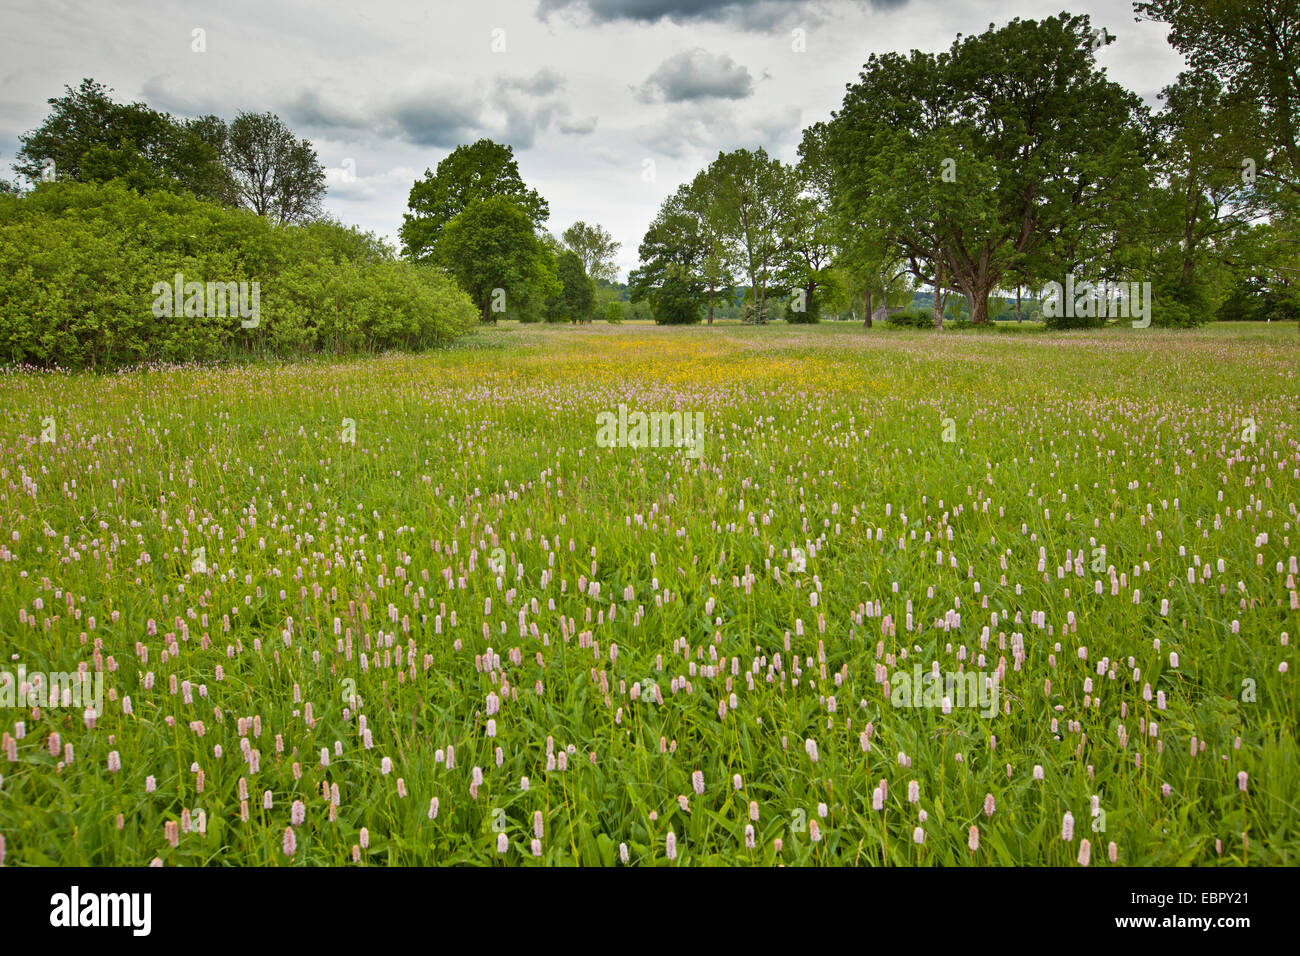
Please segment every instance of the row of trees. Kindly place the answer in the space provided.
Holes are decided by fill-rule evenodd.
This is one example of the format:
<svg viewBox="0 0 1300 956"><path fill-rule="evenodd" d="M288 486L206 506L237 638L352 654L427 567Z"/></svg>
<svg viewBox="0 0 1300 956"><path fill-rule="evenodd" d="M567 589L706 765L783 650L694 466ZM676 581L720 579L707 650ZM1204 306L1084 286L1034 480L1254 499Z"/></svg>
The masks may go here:
<svg viewBox="0 0 1300 956"><path fill-rule="evenodd" d="M13 169L32 184L54 180L84 183L121 181L140 194L161 190L185 193L229 207L244 207L282 223L305 223L321 217L321 201L326 192L325 173L309 141L298 138L274 114L241 112L229 123L214 115L182 120L139 103L114 103L111 89L87 77L76 89L65 87L65 96L49 99L51 110L40 127L20 138L21 147ZM0 179L0 192L18 192L18 185Z"/></svg>
<svg viewBox="0 0 1300 956"><path fill-rule="evenodd" d="M509 316L523 321L588 322L596 315L598 300L597 281L608 283L617 276L614 259L621 245L602 227L577 221L557 238L544 229L550 208L544 197L523 182L511 147L485 139L458 147L412 187L400 235L404 254L417 262L437 265L454 277L478 306L482 322ZM606 301L602 317L618 319L619 309L609 309Z"/></svg>
<svg viewBox="0 0 1300 956"><path fill-rule="evenodd" d="M1095 283L1151 281L1156 325L1189 325L1214 317L1300 317L1297 160L1300 96L1300 14L1296 0L1160 0L1135 4L1137 13L1172 25L1171 40L1192 66L1162 93L1163 108L1154 115L1134 94L1108 79L1096 56L1114 37L1093 28L1087 16L1065 14L1039 21L1020 19L956 41L947 52L872 55L832 118L806 129L796 165L784 164L761 149L725 152L665 201L639 248L642 265L630 276L634 299L646 299L660 323L712 321L715 298L732 294L738 277L749 282L747 320L766 322L773 299L782 299L790 321L816 321L822 311L860 300L866 325L880 308L909 302L916 287L932 289L933 324L940 328L953 291L964 297L971 322L990 322L989 302L1074 275ZM1063 324L1104 324L1105 316L1058 320Z"/></svg>
<svg viewBox="0 0 1300 956"><path fill-rule="evenodd" d="M1300 318L1300 208L1300 0L1147 0L1133 4L1137 16L1168 24L1170 41L1189 63L1154 112L1097 66L1097 53L1114 39L1084 16L1065 13L1041 21L1020 19L956 41L946 52L872 55L832 117L805 130L796 163L787 165L761 148L724 152L664 201L642 239L624 303L615 284L618 243L600 226L577 222L557 237L546 230L550 205L522 180L511 148L485 139L459 147L412 186L400 236L406 258L449 274L473 300L481 320L580 321L647 314L663 324L696 322L738 310L745 321L818 321L822 314L861 313L865 324L926 288L934 327L955 312L983 325L1004 310L1004 297L1075 277L1095 283L1151 282L1155 324L1189 325L1211 318ZM138 193L181 192L225 206L243 206L282 225L318 219L325 179L314 150L271 114L241 113L229 124L215 116L179 120L141 104L115 104L106 88L88 79L58 99L41 127L23 137L16 170L31 181L122 182ZM1083 325L1105 323L1104 315L1056 320Z"/></svg>

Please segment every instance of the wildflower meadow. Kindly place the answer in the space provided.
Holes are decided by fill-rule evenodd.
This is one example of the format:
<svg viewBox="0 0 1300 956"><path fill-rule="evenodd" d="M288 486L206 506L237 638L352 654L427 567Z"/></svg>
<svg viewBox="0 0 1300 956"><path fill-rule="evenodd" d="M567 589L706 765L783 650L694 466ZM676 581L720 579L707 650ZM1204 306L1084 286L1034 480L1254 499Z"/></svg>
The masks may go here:
<svg viewBox="0 0 1300 956"><path fill-rule="evenodd" d="M152 365L110 373L9 370L0 379L0 864L4 866L761 865L1294 866L1300 854L1300 768L1293 647L1300 632L1300 338L1289 323L1046 333L863 330L859 324L539 327L506 321L431 352L208 365Z"/></svg>

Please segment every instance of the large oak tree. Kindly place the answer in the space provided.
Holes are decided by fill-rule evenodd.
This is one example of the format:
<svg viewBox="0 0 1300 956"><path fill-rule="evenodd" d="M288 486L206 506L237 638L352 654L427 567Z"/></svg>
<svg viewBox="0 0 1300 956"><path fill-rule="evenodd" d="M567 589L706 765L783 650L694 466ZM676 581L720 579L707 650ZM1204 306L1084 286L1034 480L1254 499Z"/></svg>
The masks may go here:
<svg viewBox="0 0 1300 956"><path fill-rule="evenodd" d="M1096 37L1086 16L1063 14L1041 21L1017 19L977 36L959 38L948 52L873 55L825 130L824 155L830 168L833 199L848 226L894 246L921 270L931 262L934 285L959 288L968 299L973 322L988 323L988 297L1029 255L1052 253L1058 262L1082 261L1112 230L1111 205L1134 197L1148 176L1144 165L1150 150L1143 124L1144 109L1136 96L1109 80L1095 64Z"/></svg>
<svg viewBox="0 0 1300 956"><path fill-rule="evenodd" d="M400 236L405 254L419 261L431 259L445 227L474 201L503 196L524 212L535 229L540 230L549 215L549 207L545 199L523 182L511 147L483 138L472 144L459 146L438 164L436 171L426 170L425 178L414 183L409 194L409 210L400 229Z"/></svg>

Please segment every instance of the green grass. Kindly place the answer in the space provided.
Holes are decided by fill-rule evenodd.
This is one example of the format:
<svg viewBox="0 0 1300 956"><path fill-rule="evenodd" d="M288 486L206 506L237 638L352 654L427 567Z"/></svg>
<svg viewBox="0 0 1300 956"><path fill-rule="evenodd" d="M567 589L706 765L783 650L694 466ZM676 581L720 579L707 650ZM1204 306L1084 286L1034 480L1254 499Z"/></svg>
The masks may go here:
<svg viewBox="0 0 1300 956"><path fill-rule="evenodd" d="M141 371L107 376L18 373L0 375L0 671L103 671L104 709L89 729L80 708L0 709L0 825L7 865L297 865L573 862L663 864L672 830L679 864L1075 864L1085 837L1099 866L1113 841L1120 865L1294 865L1300 856L1300 780L1294 676L1300 504L1299 337L1292 326L1007 335L866 331L856 324L666 329L635 325L541 328L504 324L440 352L349 361ZM994 717L972 707L896 707L877 678L920 667L992 673L1006 659ZM598 447L596 414L629 409L704 413L703 457L670 448ZM206 825L169 844L165 826L186 812ZM291 858L283 850L294 800L306 806ZM244 736L258 771L241 754L240 718L259 718ZM339 440L343 418L355 420L355 445ZM548 738L568 767L548 770ZM888 782L882 810L871 808L878 781ZM488 695L501 700L489 738ZM541 858L529 852L538 813Z"/></svg>

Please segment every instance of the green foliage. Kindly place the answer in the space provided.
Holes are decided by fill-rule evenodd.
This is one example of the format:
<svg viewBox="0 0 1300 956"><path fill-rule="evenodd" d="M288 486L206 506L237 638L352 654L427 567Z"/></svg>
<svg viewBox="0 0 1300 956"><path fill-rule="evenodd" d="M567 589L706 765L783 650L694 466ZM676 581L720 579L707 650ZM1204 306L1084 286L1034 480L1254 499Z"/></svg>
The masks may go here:
<svg viewBox="0 0 1300 956"><path fill-rule="evenodd" d="M1115 204L1133 197L1147 178L1143 105L1135 95L1112 82L1096 64L1088 17L1064 14L1041 21L1017 19L976 36L960 37L949 52L872 55L832 122L811 131L804 158L825 170L837 214L871 244L895 248L918 280L967 292L972 297L972 321L987 323L987 297L1002 281L1036 258L1085 260L1110 233L1106 228Z"/></svg>
<svg viewBox="0 0 1300 956"><path fill-rule="evenodd" d="M816 210L800 209L800 182L795 170L769 155L761 147L753 151L741 149L719 154L705 173L712 185L711 219L715 222L716 233L732 250L731 257L748 278L755 295L755 321L761 324L767 320L768 287L786 262L790 247L807 248L825 240L811 235L813 229L791 231L791 223L810 222Z"/></svg>
<svg viewBox="0 0 1300 956"><path fill-rule="evenodd" d="M796 297L801 291L804 295L804 308L795 308L798 303L797 298L793 297L789 300L783 300L770 307L773 313L772 318L780 318L791 324L814 324L821 321L821 309L822 301L821 297L815 294L810 294L807 289L795 289Z"/></svg>
<svg viewBox="0 0 1300 956"><path fill-rule="evenodd" d="M611 281L616 277L618 269L613 260L621 246L608 231L596 224L588 224L582 221L578 221L564 231L561 238L564 246L578 255L585 274L598 281Z"/></svg>
<svg viewBox="0 0 1300 956"><path fill-rule="evenodd" d="M140 192L161 189L190 192L199 197L221 202L233 201L232 177L223 164L221 124L214 116L181 122L142 103L119 104L112 101L109 88L88 78L76 89L65 87L65 96L48 100L52 109L39 128L20 137L22 145L13 168L33 182L52 178L82 182L99 182L121 178Z"/></svg>
<svg viewBox="0 0 1300 956"><path fill-rule="evenodd" d="M886 328L904 328L928 330L934 330L934 319L933 312L909 308L902 311L888 316L885 323Z"/></svg>
<svg viewBox="0 0 1300 956"><path fill-rule="evenodd" d="M1210 318L1209 313L1167 296L1163 300L1158 298L1153 301L1152 306L1151 324L1156 327L1177 328L1191 328L1202 324Z"/></svg>
<svg viewBox="0 0 1300 956"><path fill-rule="evenodd" d="M653 312L648 301L643 299L638 301L630 301L626 303L623 317L625 321L649 322L654 320Z"/></svg>
<svg viewBox="0 0 1300 956"><path fill-rule="evenodd" d="M1271 287L1261 281L1247 278L1241 281L1233 288L1218 310L1215 318L1221 321L1300 321L1300 290L1290 287Z"/></svg>
<svg viewBox="0 0 1300 956"><path fill-rule="evenodd" d="M421 261L432 259L445 227L474 202L495 197L507 198L524 211L531 224L539 229L549 215L549 207L545 199L525 185L519 173L512 147L483 138L472 144L459 146L438 164L436 172L426 169L425 178L414 183L409 194L408 207L400 233L404 254Z"/></svg>
<svg viewBox="0 0 1300 956"><path fill-rule="evenodd" d="M686 277L699 276L709 243L697 214L687 207L684 187L666 201L646 231L638 250L641 265L629 275L630 297L632 302L648 300L651 294L665 282L670 272L676 274L679 281L689 281ZM692 283L703 302L704 286L702 280Z"/></svg>
<svg viewBox="0 0 1300 956"><path fill-rule="evenodd" d="M1045 315L1041 318L1046 329L1053 330L1086 329L1104 328L1110 320L1103 316L1085 316L1061 314L1057 315ZM1152 323L1155 324L1155 316L1153 310Z"/></svg>
<svg viewBox="0 0 1300 956"><path fill-rule="evenodd" d="M225 141L225 155L240 201L259 215L271 215L282 223L303 223L319 216L321 200L325 193L325 174L309 141L295 138L291 130L274 114L240 112L222 137Z"/></svg>
<svg viewBox="0 0 1300 956"><path fill-rule="evenodd" d="M701 321L704 295L699 285L681 266L674 264L668 267L667 272L660 286L649 293L648 298L656 324L665 325L695 324Z"/></svg>
<svg viewBox="0 0 1300 956"><path fill-rule="evenodd" d="M623 303L616 301L611 301L606 303L604 310L604 318L610 324L618 324L622 322L623 316Z"/></svg>
<svg viewBox="0 0 1300 956"><path fill-rule="evenodd" d="M1255 158L1262 178L1267 178L1294 197L1300 195L1300 5L1293 0L1145 0L1133 4L1139 17L1169 25L1168 40L1196 72L1211 74L1223 83L1229 95L1259 104L1261 123L1254 133L1255 145L1241 155Z"/></svg>
<svg viewBox="0 0 1300 956"><path fill-rule="evenodd" d="M536 233L527 209L505 195L474 200L445 227L435 250L435 262L445 268L477 304L483 322L513 315L515 310L533 308L536 302L558 294L561 288L555 274L553 256Z"/></svg>
<svg viewBox="0 0 1300 956"><path fill-rule="evenodd" d="M548 312L548 320L553 321L568 321L572 323L584 323L590 321L595 307L596 293L594 282L586 275L581 257L573 250L564 250L557 259L557 275L561 288Z"/></svg>
<svg viewBox="0 0 1300 956"><path fill-rule="evenodd" d="M122 182L100 184L47 183L25 197L0 196L0 360L46 366L109 368L146 361L208 361L240 354L288 354L432 347L460 335L473 322L474 308L450 279L429 268L397 262L379 239L324 221L301 227L280 227L246 210L232 210L185 195L156 190L141 197ZM260 312L256 328L246 328L233 308L224 316L155 316L155 283L172 283L178 272L189 282L258 282Z"/></svg>

